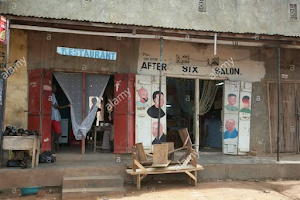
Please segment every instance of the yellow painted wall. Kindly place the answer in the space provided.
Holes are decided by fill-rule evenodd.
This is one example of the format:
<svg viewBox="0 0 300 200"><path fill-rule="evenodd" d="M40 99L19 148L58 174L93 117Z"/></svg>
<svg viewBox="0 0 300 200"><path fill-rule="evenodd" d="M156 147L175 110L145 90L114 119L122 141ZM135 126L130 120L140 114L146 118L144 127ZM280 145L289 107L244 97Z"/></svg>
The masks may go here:
<svg viewBox="0 0 300 200"><path fill-rule="evenodd" d="M7 87L4 126L15 126L18 128L22 128L27 129L28 121L27 113L28 107L28 84L27 61L27 35L25 31L12 29L10 33L10 47L9 64L8 68L11 68L15 61L19 60L18 66L15 66L15 70L11 69L10 71L13 72L7 79ZM6 52L6 45L1 44L0 48L0 52ZM1 72L1 76L5 78L5 72ZM23 59L24 62L19 61Z"/></svg>

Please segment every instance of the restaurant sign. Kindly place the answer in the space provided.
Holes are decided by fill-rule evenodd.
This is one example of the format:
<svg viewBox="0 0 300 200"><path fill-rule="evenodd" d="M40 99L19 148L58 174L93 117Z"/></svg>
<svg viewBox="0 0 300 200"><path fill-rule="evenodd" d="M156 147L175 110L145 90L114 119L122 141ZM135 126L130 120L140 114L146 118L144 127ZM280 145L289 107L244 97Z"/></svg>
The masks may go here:
<svg viewBox="0 0 300 200"><path fill-rule="evenodd" d="M107 60L116 60L117 56L117 53L115 52L105 51L97 50L81 49L73 48L61 47L57 47L57 53L61 55L70 56L83 57L87 58L91 58Z"/></svg>

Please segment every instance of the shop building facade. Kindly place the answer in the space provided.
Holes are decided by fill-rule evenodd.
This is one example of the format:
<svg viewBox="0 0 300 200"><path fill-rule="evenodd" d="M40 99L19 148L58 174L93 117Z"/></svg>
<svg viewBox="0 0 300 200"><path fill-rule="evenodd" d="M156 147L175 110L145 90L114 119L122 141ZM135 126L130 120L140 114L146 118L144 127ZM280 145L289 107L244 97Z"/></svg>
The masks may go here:
<svg viewBox="0 0 300 200"><path fill-rule="evenodd" d="M277 81L278 47L281 47L280 61L280 71L282 93L281 134L280 148L282 152L297 152L299 148L299 133L295 108L299 101L298 97L299 63L299 37L292 37L294 28L285 33L276 29L269 31L248 29L241 33L223 33L217 29L211 33L198 30L185 31L171 28L184 28L182 24L171 23L174 27L157 28L144 26L111 24L82 22L56 19L42 19L38 17L14 16L21 10L8 10L6 17L11 20L10 47L10 58L8 67L12 66L15 60L26 59L26 65L22 66L7 78L6 110L4 120L5 126L12 125L27 128L30 122L28 115L31 98L28 92L30 85L30 72L39 69L44 69L53 73L73 73L91 75L110 76L114 75L113 84L108 86L113 93L108 97L111 101L119 95L117 88L127 88L129 84L126 80L126 86L117 78L116 74L134 74L134 85L129 86L136 92L124 101L127 105L122 104L116 105L115 110L128 106L126 110L118 115L127 119L122 122L130 123L123 135L127 140L123 150L117 153L129 153L131 143L142 142L150 152L154 136L152 132L153 126L157 124L157 117L150 116L146 111L155 104L155 93L158 89L159 82L158 73L162 71L162 92L164 93L162 110L165 114L161 119L163 131L167 136L170 129L167 118L167 110L172 98L168 84L177 79L188 79L193 81L191 91L192 96L189 103L194 114L190 115L189 129L194 136L196 148L200 147L202 125L200 121L200 116L197 112L200 106L195 99L200 101L201 91L205 82L215 81L215 85L223 83L221 98L221 123L220 130L222 142L222 152L228 154L240 155L248 154L251 150L260 153L272 153L276 151L277 128L277 92L276 85ZM60 48L115 52L115 58L108 58L104 57L79 54L73 52L65 53L59 51ZM137 102L141 100L139 90L145 88L148 94L148 105L137 106ZM233 119L235 126L231 128L230 133L236 129L238 138L223 137ZM230 97L235 97L234 109L226 107ZM160 62L160 44L163 38L163 60ZM241 112L246 101L251 112ZM279 33L283 36L271 36ZM5 45L1 49L5 54ZM118 133L115 136L115 143L118 137ZM222 26L224 32L228 29Z"/></svg>

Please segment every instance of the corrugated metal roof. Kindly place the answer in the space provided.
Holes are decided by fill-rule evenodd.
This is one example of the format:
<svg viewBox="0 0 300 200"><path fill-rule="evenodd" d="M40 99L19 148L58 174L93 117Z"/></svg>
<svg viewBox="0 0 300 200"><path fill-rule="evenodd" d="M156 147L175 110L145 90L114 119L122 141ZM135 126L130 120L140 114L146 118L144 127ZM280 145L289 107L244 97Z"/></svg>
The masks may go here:
<svg viewBox="0 0 300 200"><path fill-rule="evenodd" d="M80 1L68 0L61 1L29 0L23 0L15 2L2 2L0 5L0 12L20 16L35 17L49 19L62 19L91 22L125 25L130 25L163 28L186 30L204 31L226 33L245 33L273 35L279 35L296 37L300 37L300 24L298 20L288 20L288 2L277 0L267 0L263 1L255 0L222 0L224 9L220 9L219 0L211 1L206 1L207 13L200 13L198 10L198 1L192 0L188 5L186 2L178 0L153 0L149 1L143 0L126 0L126 2L119 0L84 0ZM299 4L300 0L292 0Z"/></svg>

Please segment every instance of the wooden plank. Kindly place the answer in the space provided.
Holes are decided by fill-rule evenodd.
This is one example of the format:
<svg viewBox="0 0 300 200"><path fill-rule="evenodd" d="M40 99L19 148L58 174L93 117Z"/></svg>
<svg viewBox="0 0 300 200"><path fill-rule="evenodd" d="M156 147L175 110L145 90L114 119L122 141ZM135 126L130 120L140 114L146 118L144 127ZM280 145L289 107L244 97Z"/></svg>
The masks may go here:
<svg viewBox="0 0 300 200"><path fill-rule="evenodd" d="M138 161L134 159L134 163L138 168L139 166L139 169L143 171L145 173L147 173L146 167L145 169Z"/></svg>
<svg viewBox="0 0 300 200"><path fill-rule="evenodd" d="M168 144L154 144L153 147L153 165L163 165L170 164L170 162L168 160Z"/></svg>
<svg viewBox="0 0 300 200"><path fill-rule="evenodd" d="M197 165L197 163L195 150L192 150L191 157L191 163L195 168Z"/></svg>
<svg viewBox="0 0 300 200"><path fill-rule="evenodd" d="M168 167L171 162L171 160L167 160L169 161L165 164L152 164L151 167Z"/></svg>
<svg viewBox="0 0 300 200"><path fill-rule="evenodd" d="M174 149L174 142L163 142L163 144L167 144L168 146L168 160L174 160L174 151L173 153Z"/></svg>
<svg viewBox="0 0 300 200"><path fill-rule="evenodd" d="M141 143L137 143L136 146L137 153L139 160L141 163L147 161L147 157L143 147L143 144Z"/></svg>
<svg viewBox="0 0 300 200"><path fill-rule="evenodd" d="M183 148L185 146L192 146L192 143L189 135L188 130L189 129L185 128L183 129L182 129L178 131L181 139L184 145L183 144Z"/></svg>
<svg viewBox="0 0 300 200"><path fill-rule="evenodd" d="M149 162L145 163L139 163L142 164L144 168L151 168L153 163L151 162L152 163ZM178 165L178 161L170 161L172 162L168 165L170 166L174 165ZM132 169L132 166L134 165L127 165L127 169Z"/></svg>
<svg viewBox="0 0 300 200"><path fill-rule="evenodd" d="M203 170L204 168L200 165L198 163L197 167L193 167L192 165L183 166L177 167L180 165L173 166L169 166L165 168L144 168L146 169L146 174L156 174L173 173L181 173L185 171L194 171ZM129 174L133 175L140 174L144 174L145 172L140 169L137 169L135 173L132 169L126 169L126 172Z"/></svg>
<svg viewBox="0 0 300 200"><path fill-rule="evenodd" d="M184 171L186 174L194 180L197 181L197 179L192 173L188 171Z"/></svg>
<svg viewBox="0 0 300 200"><path fill-rule="evenodd" d="M13 136L4 136L3 139L3 150L32 150L34 145L35 137Z"/></svg>
<svg viewBox="0 0 300 200"><path fill-rule="evenodd" d="M146 173L148 175L161 174L165 174L180 173L184 173L186 171L188 170L186 170L180 170L176 171L156 171L158 172L154 171L151 171ZM127 173L131 175L144 174L145 174L144 172L140 171L134 172L130 173L132 172L126 170ZM189 170L188 171L199 171L204 169L197 168L193 168L195 169L191 169Z"/></svg>

